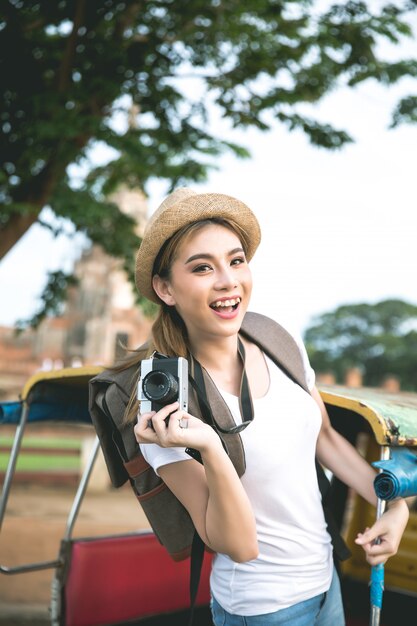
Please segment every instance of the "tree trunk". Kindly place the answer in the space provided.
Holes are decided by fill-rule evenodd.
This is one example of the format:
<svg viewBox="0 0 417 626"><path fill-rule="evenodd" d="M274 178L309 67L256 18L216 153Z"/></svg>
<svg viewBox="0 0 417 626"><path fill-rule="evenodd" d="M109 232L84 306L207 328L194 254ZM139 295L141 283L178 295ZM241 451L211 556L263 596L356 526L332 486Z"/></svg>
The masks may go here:
<svg viewBox="0 0 417 626"><path fill-rule="evenodd" d="M4 227L0 228L0 259L2 259L8 252L27 231L37 219L40 211L40 208L38 212L32 212L29 214L13 214L10 219Z"/></svg>

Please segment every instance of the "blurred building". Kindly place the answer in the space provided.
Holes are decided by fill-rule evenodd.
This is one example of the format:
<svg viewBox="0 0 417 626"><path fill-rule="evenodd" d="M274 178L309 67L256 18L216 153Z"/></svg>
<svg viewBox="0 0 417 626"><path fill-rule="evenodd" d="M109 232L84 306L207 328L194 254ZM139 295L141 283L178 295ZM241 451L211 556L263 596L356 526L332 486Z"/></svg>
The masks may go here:
<svg viewBox="0 0 417 626"><path fill-rule="evenodd" d="M62 316L46 319L36 331L28 330L17 336L13 328L0 327L0 399L15 399L29 376L41 369L47 370L70 366L78 366L90 364L110 365L125 352L125 348L134 349L146 340L150 332L151 322L135 304L135 294L119 262L105 254L99 246L94 245L83 253L75 265L74 272L79 281L78 286L71 289ZM139 234L146 221L146 203L144 195L136 190L120 189L112 198L122 210L136 219Z"/></svg>
<svg viewBox="0 0 417 626"><path fill-rule="evenodd" d="M39 369L39 364L34 353L33 338L33 333L29 332L16 336L15 332L13 328L1 326L0 329L0 400L16 398L23 384L30 374Z"/></svg>
<svg viewBox="0 0 417 626"><path fill-rule="evenodd" d="M354 388L358 388L362 387L363 383L363 376L361 368L357 367L350 367L345 373L345 378L344 383L347 387Z"/></svg>

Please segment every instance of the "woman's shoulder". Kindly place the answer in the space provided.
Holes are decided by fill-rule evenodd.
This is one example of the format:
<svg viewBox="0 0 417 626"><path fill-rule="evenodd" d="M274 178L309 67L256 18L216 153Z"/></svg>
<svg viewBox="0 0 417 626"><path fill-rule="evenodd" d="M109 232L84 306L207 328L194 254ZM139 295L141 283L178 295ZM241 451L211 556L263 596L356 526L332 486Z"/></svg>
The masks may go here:
<svg viewBox="0 0 417 626"><path fill-rule="evenodd" d="M267 340L271 338L271 334L278 333L283 336L288 336L294 340L299 346L304 345L303 342L300 330L293 325L284 320L277 320L260 313L251 311L246 313L240 330L246 335Z"/></svg>
<svg viewBox="0 0 417 626"><path fill-rule="evenodd" d="M256 343L267 353L285 354L288 362L292 361L291 355L294 355L294 348L299 352L306 382L309 390L313 389L315 382L315 373L311 366L302 336L301 331L292 324L286 321L277 321L260 313L248 312L245 317L241 330L250 340ZM298 362L299 357L295 358Z"/></svg>

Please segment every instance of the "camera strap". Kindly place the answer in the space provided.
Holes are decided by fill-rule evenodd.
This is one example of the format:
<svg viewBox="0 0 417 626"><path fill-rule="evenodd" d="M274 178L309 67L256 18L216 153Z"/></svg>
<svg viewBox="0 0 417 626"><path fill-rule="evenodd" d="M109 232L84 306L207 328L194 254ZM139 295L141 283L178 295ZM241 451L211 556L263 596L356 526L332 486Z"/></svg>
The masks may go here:
<svg viewBox="0 0 417 626"><path fill-rule="evenodd" d="M254 415L253 405L245 367L245 351L242 340L238 337L238 353L243 365L239 397L239 406L242 419L242 423L229 428L224 428L218 424L209 405L203 373L203 369L199 362L192 356L193 370L194 377L190 377L190 382L196 392L199 405L204 420L220 432L224 434L237 434L241 432L253 421ZM207 376L210 376L206 370Z"/></svg>

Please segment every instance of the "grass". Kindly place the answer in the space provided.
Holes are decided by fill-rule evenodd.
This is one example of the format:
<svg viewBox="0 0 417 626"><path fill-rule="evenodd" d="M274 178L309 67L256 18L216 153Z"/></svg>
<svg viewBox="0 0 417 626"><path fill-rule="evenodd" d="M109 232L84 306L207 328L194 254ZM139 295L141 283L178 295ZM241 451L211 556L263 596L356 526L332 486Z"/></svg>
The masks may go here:
<svg viewBox="0 0 417 626"><path fill-rule="evenodd" d="M83 442L79 439L70 439L35 437L29 437L23 439L21 450L17 460L16 471L31 471L35 472L44 471L77 471L80 466L80 462L79 453ZM36 452L24 453L25 448L35 448L37 447L57 450L57 454L44 454ZM0 472L5 472L9 461L9 452L0 452ZM13 442L13 437L5 436L7 437L0 437L0 447L11 447ZM59 449L66 450L72 448L77 449L73 456L59 454Z"/></svg>
<svg viewBox="0 0 417 626"><path fill-rule="evenodd" d="M67 471L78 470L80 465L79 457L63 456L26 454L28 455L19 456L16 466L16 471L32 471L36 472L43 471ZM9 455L7 454L0 453L0 472L4 472L7 467L9 459Z"/></svg>
<svg viewBox="0 0 417 626"><path fill-rule="evenodd" d="M22 444L22 448L39 446L45 448L81 448L82 443L82 439L71 438L61 439L63 438L41 437L35 437L24 437ZM0 446L12 446L14 438L13 436L0 436Z"/></svg>

